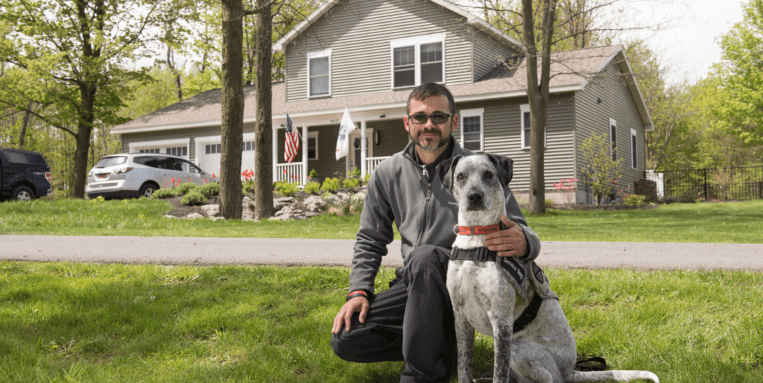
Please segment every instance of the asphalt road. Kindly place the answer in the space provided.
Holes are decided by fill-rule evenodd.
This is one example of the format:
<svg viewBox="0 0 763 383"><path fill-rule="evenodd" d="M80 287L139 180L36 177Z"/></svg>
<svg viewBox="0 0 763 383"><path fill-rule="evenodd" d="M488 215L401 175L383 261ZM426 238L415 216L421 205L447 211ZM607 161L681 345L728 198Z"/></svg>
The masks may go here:
<svg viewBox="0 0 763 383"><path fill-rule="evenodd" d="M78 262L180 265L217 265L226 264L249 265L301 265L350 266L354 240L291 239L228 238L77 236L0 235L0 260L52 262ZM536 262L542 267L583 268L630 268L642 270L677 269L690 269L763 270L763 244L656 243L634 242L542 242L542 251ZM389 246L389 254L383 258L383 266L402 266L399 240Z"/></svg>

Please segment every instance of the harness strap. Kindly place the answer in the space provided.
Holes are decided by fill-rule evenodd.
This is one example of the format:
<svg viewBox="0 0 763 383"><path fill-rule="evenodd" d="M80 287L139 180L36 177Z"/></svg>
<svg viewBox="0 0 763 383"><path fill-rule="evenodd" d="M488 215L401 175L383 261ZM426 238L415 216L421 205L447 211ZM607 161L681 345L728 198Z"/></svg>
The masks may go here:
<svg viewBox="0 0 763 383"><path fill-rule="evenodd" d="M515 334L523 329L534 320L538 313L542 303L543 299L536 293L533 297L529 305L524 309L522 313L515 321L513 327L513 333Z"/></svg>

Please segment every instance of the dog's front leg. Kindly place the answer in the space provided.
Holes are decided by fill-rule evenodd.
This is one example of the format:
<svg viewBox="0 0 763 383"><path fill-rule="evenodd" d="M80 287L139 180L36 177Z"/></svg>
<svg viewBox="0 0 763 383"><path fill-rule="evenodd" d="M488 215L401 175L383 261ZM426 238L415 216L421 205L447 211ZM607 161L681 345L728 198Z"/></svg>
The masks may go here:
<svg viewBox="0 0 763 383"><path fill-rule="evenodd" d="M457 339L458 361L457 359L458 375L458 379L459 383L472 383L473 368L472 370L473 362L475 334L475 330L469 322L457 312L455 314L455 326Z"/></svg>
<svg viewBox="0 0 763 383"><path fill-rule="evenodd" d="M494 349L495 353L493 383L510 383L510 377L511 345L512 340L513 330L512 322L506 318L502 317L491 317L494 334Z"/></svg>

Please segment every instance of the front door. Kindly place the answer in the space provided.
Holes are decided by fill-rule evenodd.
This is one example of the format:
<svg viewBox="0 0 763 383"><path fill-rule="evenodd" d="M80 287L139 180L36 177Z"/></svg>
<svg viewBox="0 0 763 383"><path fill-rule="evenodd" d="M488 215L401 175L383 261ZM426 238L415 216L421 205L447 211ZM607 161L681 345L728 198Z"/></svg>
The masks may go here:
<svg viewBox="0 0 763 383"><path fill-rule="evenodd" d="M359 129L355 129L350 134L350 149L349 172L351 173L357 165L358 170L362 169L361 146L361 135ZM373 128L366 128L366 134L367 158L373 157L373 145L371 144L373 135Z"/></svg>

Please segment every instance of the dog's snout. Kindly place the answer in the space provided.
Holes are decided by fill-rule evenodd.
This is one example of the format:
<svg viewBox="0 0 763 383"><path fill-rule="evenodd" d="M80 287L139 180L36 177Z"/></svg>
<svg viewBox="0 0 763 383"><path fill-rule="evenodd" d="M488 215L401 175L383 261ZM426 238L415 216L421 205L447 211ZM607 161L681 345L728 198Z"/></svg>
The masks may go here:
<svg viewBox="0 0 763 383"><path fill-rule="evenodd" d="M468 199L470 203L481 203L483 199L483 197L481 193L471 193L468 195Z"/></svg>

